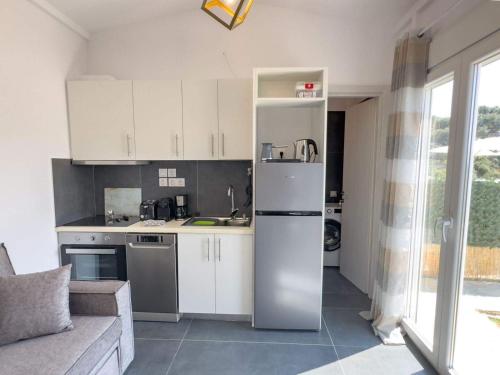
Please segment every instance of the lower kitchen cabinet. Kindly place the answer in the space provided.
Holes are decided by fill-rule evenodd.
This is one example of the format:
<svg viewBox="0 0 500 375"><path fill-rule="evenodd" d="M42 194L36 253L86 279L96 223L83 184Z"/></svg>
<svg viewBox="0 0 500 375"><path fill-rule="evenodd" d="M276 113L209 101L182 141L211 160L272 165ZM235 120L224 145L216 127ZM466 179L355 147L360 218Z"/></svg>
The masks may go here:
<svg viewBox="0 0 500 375"><path fill-rule="evenodd" d="M245 235L227 234L221 235L205 234L178 234L178 267L179 289L179 311L185 313L238 314L252 314L253 288L253 235Z"/></svg>

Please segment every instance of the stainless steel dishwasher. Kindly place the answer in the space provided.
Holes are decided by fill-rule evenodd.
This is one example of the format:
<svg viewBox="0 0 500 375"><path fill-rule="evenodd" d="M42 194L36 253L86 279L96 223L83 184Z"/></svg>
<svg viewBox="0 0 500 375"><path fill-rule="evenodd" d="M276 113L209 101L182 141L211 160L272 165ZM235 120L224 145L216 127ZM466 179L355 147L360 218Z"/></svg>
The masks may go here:
<svg viewBox="0 0 500 375"><path fill-rule="evenodd" d="M161 321L179 321L177 279L177 243L175 234L126 234L126 251L127 273L131 286L131 295L134 320Z"/></svg>

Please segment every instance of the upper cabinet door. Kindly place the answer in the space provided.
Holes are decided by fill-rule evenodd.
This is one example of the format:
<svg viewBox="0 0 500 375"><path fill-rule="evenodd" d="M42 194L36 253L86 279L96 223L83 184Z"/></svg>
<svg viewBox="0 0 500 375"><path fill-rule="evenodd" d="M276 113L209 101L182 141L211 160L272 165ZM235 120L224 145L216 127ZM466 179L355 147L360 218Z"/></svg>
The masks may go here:
<svg viewBox="0 0 500 375"><path fill-rule="evenodd" d="M219 142L220 140L219 155L220 159L234 159L239 160L252 159L253 155L252 150L252 80L235 80L218 80L218 87L219 132Z"/></svg>
<svg viewBox="0 0 500 375"><path fill-rule="evenodd" d="M154 81L133 81L134 116L135 122L135 130L136 156L137 160L172 160L183 159L182 103L182 90L181 81L164 81L156 80Z"/></svg>
<svg viewBox="0 0 500 375"><path fill-rule="evenodd" d="M69 81L68 86L68 101L72 158L76 160L135 160L134 128L132 88L132 81Z"/></svg>
<svg viewBox="0 0 500 375"><path fill-rule="evenodd" d="M183 93L183 112L184 148L184 159L189 160L217 160L219 155L218 150L218 125L217 102L217 80L207 80L205 81L182 81Z"/></svg>

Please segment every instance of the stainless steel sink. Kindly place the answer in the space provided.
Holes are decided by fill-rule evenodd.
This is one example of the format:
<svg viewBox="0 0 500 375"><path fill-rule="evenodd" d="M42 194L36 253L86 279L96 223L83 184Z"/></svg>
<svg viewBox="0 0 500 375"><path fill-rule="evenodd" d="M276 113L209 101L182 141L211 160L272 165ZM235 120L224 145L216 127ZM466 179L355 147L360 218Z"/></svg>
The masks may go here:
<svg viewBox="0 0 500 375"><path fill-rule="evenodd" d="M251 222L249 218L240 218L230 219L230 218L224 220L224 226L229 226L246 227L250 226L250 222Z"/></svg>
<svg viewBox="0 0 500 375"><path fill-rule="evenodd" d="M223 226L227 226L246 227L250 226L251 221L250 218L235 218L233 219L229 217L194 217L185 222L183 226L211 227L218 226L218 227Z"/></svg>

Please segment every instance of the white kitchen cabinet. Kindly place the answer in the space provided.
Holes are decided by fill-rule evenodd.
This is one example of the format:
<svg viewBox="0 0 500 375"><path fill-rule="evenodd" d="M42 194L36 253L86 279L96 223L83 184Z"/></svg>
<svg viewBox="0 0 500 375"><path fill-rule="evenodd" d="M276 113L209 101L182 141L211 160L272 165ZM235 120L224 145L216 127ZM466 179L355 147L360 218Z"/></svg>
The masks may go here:
<svg viewBox="0 0 500 375"><path fill-rule="evenodd" d="M73 160L134 160L135 156L132 81L111 81L71 81L67 83L68 95L68 105L70 128L71 152Z"/></svg>
<svg viewBox="0 0 500 375"><path fill-rule="evenodd" d="M184 145L184 160L217 160L219 157L218 127L217 84L217 80L191 81L187 80L182 82L183 98L183 115Z"/></svg>
<svg viewBox="0 0 500 375"><path fill-rule="evenodd" d="M244 314L248 315L252 314L253 288L253 235L235 235L225 234L215 236L215 242L216 254L215 258L216 268L216 314Z"/></svg>
<svg viewBox="0 0 500 375"><path fill-rule="evenodd" d="M133 81L133 101L135 130L136 160L183 160L182 96L182 88L181 81L149 80L151 81Z"/></svg>
<svg viewBox="0 0 500 375"><path fill-rule="evenodd" d="M207 313L245 315L252 314L253 288L253 235L222 234L222 235L178 234L179 305L179 311L183 313Z"/></svg>
<svg viewBox="0 0 500 375"><path fill-rule="evenodd" d="M214 258L215 252L213 234L178 234L178 278L179 300L179 311L191 313L215 313L215 265Z"/></svg>
<svg viewBox="0 0 500 375"><path fill-rule="evenodd" d="M218 103L219 125L219 159L228 160L239 160L252 159L252 80L233 79L231 80L218 80Z"/></svg>

